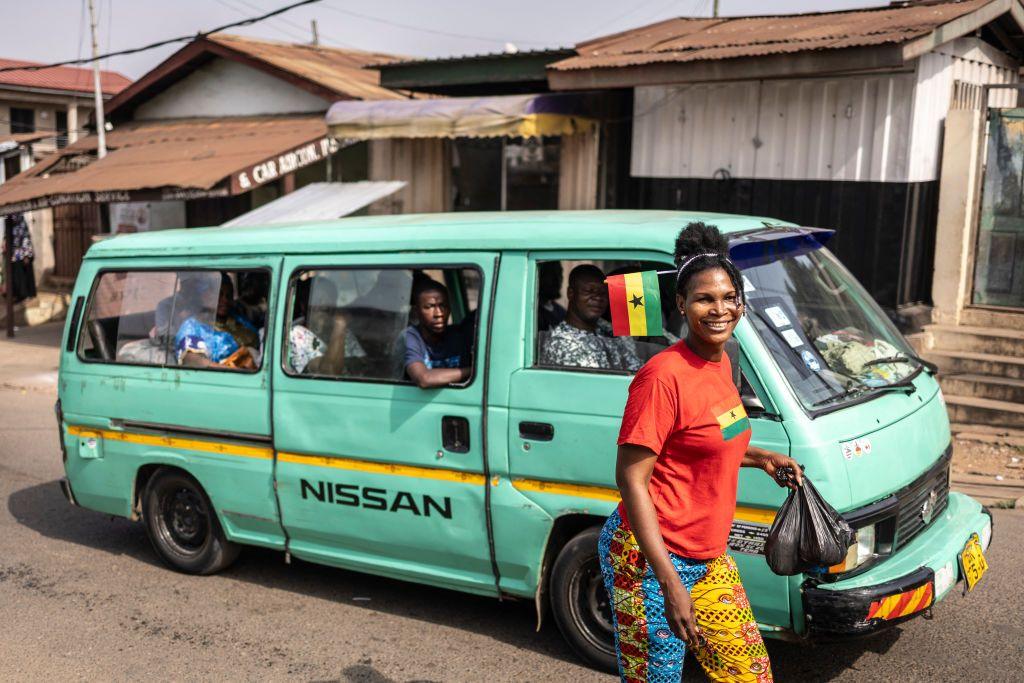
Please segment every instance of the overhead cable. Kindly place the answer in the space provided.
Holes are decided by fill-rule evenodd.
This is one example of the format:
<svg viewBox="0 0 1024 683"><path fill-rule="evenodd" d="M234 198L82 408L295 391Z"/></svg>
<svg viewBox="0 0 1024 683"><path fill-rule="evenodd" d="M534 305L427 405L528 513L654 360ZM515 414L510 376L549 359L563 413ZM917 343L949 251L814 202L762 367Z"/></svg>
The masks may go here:
<svg viewBox="0 0 1024 683"><path fill-rule="evenodd" d="M191 35L167 39L139 47L116 51L96 56L95 60L138 53L176 43L190 41L231 28L250 25L281 14L294 8L319 2L323 0L301 0L259 16L244 19ZM63 66L68 66L92 63L95 58L67 60L48 64L13 66L0 68L0 73L16 71L38 71Z"/></svg>

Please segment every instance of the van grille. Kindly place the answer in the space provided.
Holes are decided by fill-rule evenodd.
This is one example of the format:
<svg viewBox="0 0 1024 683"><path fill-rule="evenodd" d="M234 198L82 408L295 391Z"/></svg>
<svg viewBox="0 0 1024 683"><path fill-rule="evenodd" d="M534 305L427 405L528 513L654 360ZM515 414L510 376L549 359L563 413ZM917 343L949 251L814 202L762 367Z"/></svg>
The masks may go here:
<svg viewBox="0 0 1024 683"><path fill-rule="evenodd" d="M950 463L952 455L952 445L949 446L938 463L909 485L897 492L898 509L895 542L895 551L911 541L944 511L948 502ZM927 523L922 513L926 503L934 492L936 497Z"/></svg>

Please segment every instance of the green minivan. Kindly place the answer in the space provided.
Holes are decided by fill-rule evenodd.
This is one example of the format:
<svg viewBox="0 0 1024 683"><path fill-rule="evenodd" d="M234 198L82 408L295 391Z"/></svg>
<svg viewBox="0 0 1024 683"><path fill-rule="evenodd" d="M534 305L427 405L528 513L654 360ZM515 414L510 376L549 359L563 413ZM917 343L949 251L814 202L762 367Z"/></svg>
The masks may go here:
<svg viewBox="0 0 1024 683"><path fill-rule="evenodd" d="M605 275L652 270L672 272L673 241L682 226L695 219L714 224L730 237L732 257L743 273L748 309L735 334L736 380L753 429L753 444L794 456L830 503L857 529L857 541L841 564L789 578L771 573L763 556L767 533L786 492L757 471L742 470L730 545L765 637L817 640L868 634L921 614L963 582L971 589L984 571L992 517L976 500L948 490L952 436L934 368L920 358L861 286L824 246L832 231L747 216L647 211L592 211L409 215L359 218L288 226L176 230L120 236L93 245L82 263L62 343L57 411L66 478L60 485L71 504L143 521L156 553L173 569L204 575L227 567L244 544L273 548L303 560L489 596L535 600L539 620L550 610L568 643L586 662L613 669L615 661L611 615L596 556L598 529L619 500L613 479L617 432L634 366L543 353L563 314L565 275L579 264L597 265ZM414 288L425 280L444 285L450 312L445 329L465 340L464 381L428 389L411 380L403 363ZM641 362L677 341L684 324L672 305L673 276L662 277L663 327L659 336L603 339Z"/></svg>

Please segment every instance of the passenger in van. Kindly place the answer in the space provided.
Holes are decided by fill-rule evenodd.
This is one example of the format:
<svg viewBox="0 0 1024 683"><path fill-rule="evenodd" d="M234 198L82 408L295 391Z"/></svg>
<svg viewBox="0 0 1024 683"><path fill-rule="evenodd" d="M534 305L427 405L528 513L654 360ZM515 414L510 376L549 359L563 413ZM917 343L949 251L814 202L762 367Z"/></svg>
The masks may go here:
<svg viewBox="0 0 1024 683"><path fill-rule="evenodd" d="M294 315L289 335L288 359L292 369L297 373L339 376L346 373L346 360L365 359L367 354L353 333L349 333L347 316L336 308L338 290L333 281L326 277L315 275L299 280L296 285Z"/></svg>
<svg viewBox="0 0 1024 683"><path fill-rule="evenodd" d="M250 272L238 273L238 296L232 305L233 312L242 316L258 330L262 329L266 323L267 301L267 296L269 288L269 278L265 272Z"/></svg>
<svg viewBox="0 0 1024 683"><path fill-rule="evenodd" d="M642 364L638 356L632 339L624 337L613 337L611 324L602 318L609 305L608 294L604 273L594 265L584 264L576 267L570 272L567 291L568 307L565 320L554 327L540 349L540 365L636 371Z"/></svg>
<svg viewBox="0 0 1024 683"><path fill-rule="evenodd" d="M202 367L222 369L255 369L259 350L259 336L251 323L245 324L232 314L232 306L234 299L234 285L228 273L221 273L221 281L213 326L192 315L181 323L175 335L175 350L178 364L190 367Z"/></svg>
<svg viewBox="0 0 1024 683"><path fill-rule="evenodd" d="M562 322L566 316L566 309L556 302L561 292L563 281L562 264L559 260L538 264L538 310L537 314L538 330L542 332L550 330Z"/></svg>
<svg viewBox="0 0 1024 683"><path fill-rule="evenodd" d="M222 274L222 282L217 304L215 328L220 331L225 331L231 334L239 345L257 349L261 348L261 340L259 326L246 313L241 301L234 298L234 288L230 277L226 274Z"/></svg>
<svg viewBox="0 0 1024 683"><path fill-rule="evenodd" d="M155 310L154 325L149 334L152 339L157 340L165 339L172 331L176 331L182 322L189 317L199 315L203 308L203 298L211 288L210 278L205 273L182 273L178 278L175 293L159 301Z"/></svg>
<svg viewBox="0 0 1024 683"><path fill-rule="evenodd" d="M445 286L429 278L419 278L414 281L412 296L412 324L403 332L404 352L404 367L407 377L421 388L439 387L466 381L471 375L470 337L462 326L453 326L448 323L450 313L449 294Z"/></svg>

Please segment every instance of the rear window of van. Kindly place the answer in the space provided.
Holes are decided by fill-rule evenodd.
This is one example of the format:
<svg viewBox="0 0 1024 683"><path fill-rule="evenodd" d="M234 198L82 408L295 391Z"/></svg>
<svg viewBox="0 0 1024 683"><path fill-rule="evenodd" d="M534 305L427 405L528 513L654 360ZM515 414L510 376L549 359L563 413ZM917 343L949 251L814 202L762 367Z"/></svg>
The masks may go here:
<svg viewBox="0 0 1024 683"><path fill-rule="evenodd" d="M261 270L119 270L102 272L94 284L79 337L78 355L83 361L243 372L257 370L262 364L270 274Z"/></svg>

